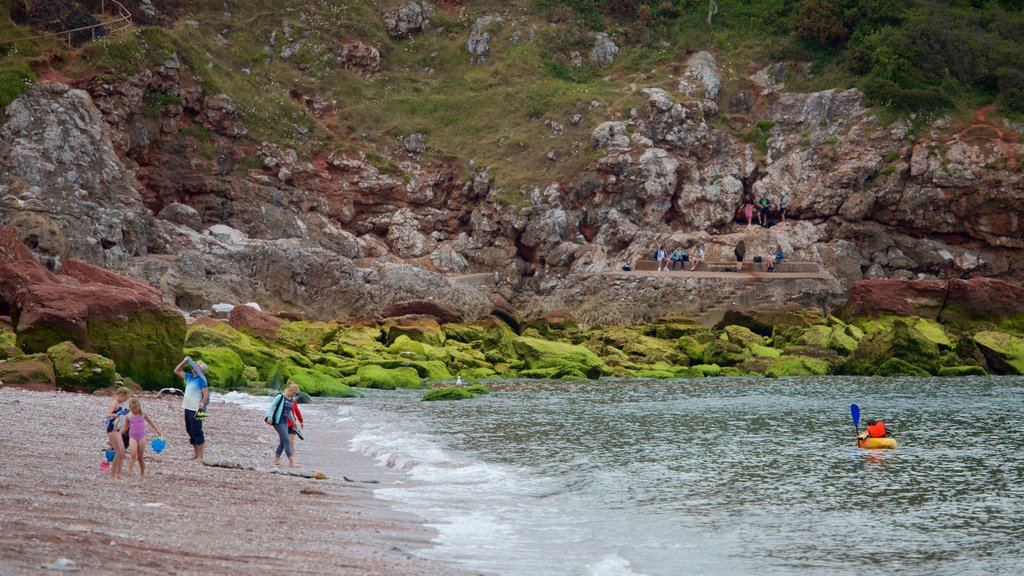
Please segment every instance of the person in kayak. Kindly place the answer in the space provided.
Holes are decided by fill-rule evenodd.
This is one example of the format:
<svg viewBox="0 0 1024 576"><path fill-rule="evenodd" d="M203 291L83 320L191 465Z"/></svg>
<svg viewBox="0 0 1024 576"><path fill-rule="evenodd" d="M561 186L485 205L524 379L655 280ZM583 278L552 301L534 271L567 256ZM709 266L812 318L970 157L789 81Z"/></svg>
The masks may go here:
<svg viewBox="0 0 1024 576"><path fill-rule="evenodd" d="M885 425L882 420L869 419L865 430L857 437L861 440L868 438L892 438L893 434Z"/></svg>

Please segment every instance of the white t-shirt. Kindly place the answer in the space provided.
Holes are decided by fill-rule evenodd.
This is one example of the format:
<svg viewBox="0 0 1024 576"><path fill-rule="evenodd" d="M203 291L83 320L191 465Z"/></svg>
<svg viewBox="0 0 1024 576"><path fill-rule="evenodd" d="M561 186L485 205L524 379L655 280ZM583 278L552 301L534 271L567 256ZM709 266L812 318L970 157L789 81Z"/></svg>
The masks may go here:
<svg viewBox="0 0 1024 576"><path fill-rule="evenodd" d="M186 373L185 378L186 383L182 405L183 410L199 411L203 395L202 390L207 387L207 382L202 378Z"/></svg>

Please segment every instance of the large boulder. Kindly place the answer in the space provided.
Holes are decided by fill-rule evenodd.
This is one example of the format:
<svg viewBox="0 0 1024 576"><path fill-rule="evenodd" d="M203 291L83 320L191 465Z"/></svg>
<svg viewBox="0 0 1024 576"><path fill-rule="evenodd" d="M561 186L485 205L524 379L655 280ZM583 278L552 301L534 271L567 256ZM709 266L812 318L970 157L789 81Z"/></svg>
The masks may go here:
<svg viewBox="0 0 1024 576"><path fill-rule="evenodd" d="M529 337L516 337L512 343L516 352L526 365L527 370L540 369L549 369L567 371L576 371L589 378L596 378L609 371L601 359L588 348L578 345Z"/></svg>
<svg viewBox="0 0 1024 576"><path fill-rule="evenodd" d="M13 357L0 362L0 382L8 385L31 386L40 386L46 388L52 388L56 382L53 363L46 354L28 354Z"/></svg>
<svg viewBox="0 0 1024 576"><path fill-rule="evenodd" d="M844 367L845 372L857 375L880 375L917 374L917 371L903 368L904 364L909 364L928 374L933 374L937 372L940 353L938 345L929 339L912 325L902 319L896 319L890 328L884 326L863 338L854 352L848 359ZM900 360L898 363L886 362L892 359Z"/></svg>
<svg viewBox="0 0 1024 576"><path fill-rule="evenodd" d="M886 314L934 317L942 310L941 319L1000 318L1024 314L1024 287L1007 281L983 277L975 277L965 280L958 279L944 280L863 280L854 283L850 290L847 302L842 311L842 316L849 318Z"/></svg>
<svg viewBox="0 0 1024 576"><path fill-rule="evenodd" d="M21 241L14 227L4 227L0 232L0 302L10 307L16 328L18 347L29 353L43 352L61 342L70 341L83 351L99 354L114 361L122 375L130 377L145 388L156 389L177 384L172 369L180 360L185 336L185 320L177 309L164 301L158 291L147 285L73 259L65 261L54 275L37 262Z"/></svg>
<svg viewBox="0 0 1024 576"><path fill-rule="evenodd" d="M990 331L983 331L974 335L974 341L993 371L999 374L1024 374L1024 338L1013 336L1002 332Z"/></svg>
<svg viewBox="0 0 1024 576"><path fill-rule="evenodd" d="M101 355L84 352L70 342L63 342L50 347L47 351L47 355L52 362L57 386L64 390L90 392L115 385L116 380L115 363Z"/></svg>

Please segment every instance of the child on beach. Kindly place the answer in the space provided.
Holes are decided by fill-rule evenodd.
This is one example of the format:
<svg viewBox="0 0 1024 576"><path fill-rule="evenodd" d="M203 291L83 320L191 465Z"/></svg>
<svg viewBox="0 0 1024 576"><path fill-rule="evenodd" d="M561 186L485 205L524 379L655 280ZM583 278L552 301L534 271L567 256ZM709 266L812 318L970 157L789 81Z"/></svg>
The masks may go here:
<svg viewBox="0 0 1024 576"><path fill-rule="evenodd" d="M125 451L120 432L123 416L129 412L122 405L130 397L130 390L125 387L118 387L112 399L105 418L102 422L106 424L106 431L110 447L116 453L110 467L110 478L114 480L121 479L121 471L125 456Z"/></svg>
<svg viewBox="0 0 1024 576"><path fill-rule="evenodd" d="M146 434L146 423L153 427L158 436L164 436L159 428L142 408L139 398L132 398L129 403L130 414L127 419L129 442L129 458L127 475L131 475L135 460L139 462L140 477L144 477L145 468L144 459L145 446L142 441Z"/></svg>

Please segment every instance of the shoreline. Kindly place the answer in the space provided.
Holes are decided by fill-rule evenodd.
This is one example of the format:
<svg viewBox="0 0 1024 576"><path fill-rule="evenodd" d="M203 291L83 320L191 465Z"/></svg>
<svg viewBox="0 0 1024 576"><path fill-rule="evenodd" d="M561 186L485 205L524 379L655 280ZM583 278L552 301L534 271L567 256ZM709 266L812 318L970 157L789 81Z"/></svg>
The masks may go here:
<svg viewBox="0 0 1024 576"><path fill-rule="evenodd" d="M0 490L4 494L0 511L0 571L9 574L36 574L42 565L66 557L84 574L113 574L131 571L147 574L278 574L284 571L307 574L458 575L469 573L455 566L417 556L411 551L431 546L433 533L418 516L393 510L388 502L375 497L373 491L385 482L398 482L399 472L382 470L369 457L347 450L346 429L325 413L307 419L307 440L298 442L296 452L301 471L327 470L327 481L270 473L275 438L254 410L216 399L210 406L211 417L204 422L208 459L237 462L254 470L218 468L191 461L191 449L184 431L179 396L141 395L143 407L165 434L169 448L157 456L148 447L154 431L147 430L147 474L113 481L98 469L107 440L99 422L110 396L34 391L5 387L0 389L0 407L12 418L12 433L0 438ZM326 450L315 438L330 430L336 451Z"/></svg>

